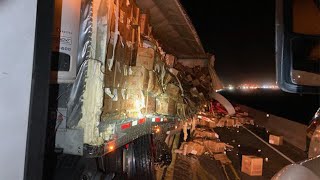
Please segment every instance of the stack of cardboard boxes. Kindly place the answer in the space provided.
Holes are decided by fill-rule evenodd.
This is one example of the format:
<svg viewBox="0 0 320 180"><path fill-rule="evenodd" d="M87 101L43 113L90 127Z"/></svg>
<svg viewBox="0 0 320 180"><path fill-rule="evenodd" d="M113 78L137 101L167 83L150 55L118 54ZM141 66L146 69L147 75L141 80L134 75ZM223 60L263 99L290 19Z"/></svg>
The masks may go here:
<svg viewBox="0 0 320 180"><path fill-rule="evenodd" d="M134 118L142 114L176 115L178 110L178 115L185 115L186 108L181 97L181 92L177 82L174 76L178 74L178 71L173 69L176 57L172 55L164 53L152 35L152 28L149 22L149 12L140 10L133 0L119 0L119 13L117 19L115 13L112 15L111 28L112 31L118 29L120 38L118 38L118 42L114 41L118 34L113 31L107 48L107 60L105 75L105 87L104 106L103 113L106 120L112 115L117 114L124 114L128 117ZM116 13L116 3L113 8ZM165 68L162 68L163 64Z"/></svg>

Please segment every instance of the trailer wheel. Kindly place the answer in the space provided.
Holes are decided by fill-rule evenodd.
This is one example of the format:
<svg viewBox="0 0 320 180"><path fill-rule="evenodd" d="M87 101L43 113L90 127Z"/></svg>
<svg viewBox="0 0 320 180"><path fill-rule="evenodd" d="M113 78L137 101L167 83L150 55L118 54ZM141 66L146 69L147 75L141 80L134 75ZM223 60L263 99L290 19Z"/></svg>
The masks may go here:
<svg viewBox="0 0 320 180"><path fill-rule="evenodd" d="M154 179L154 168L152 148L152 135L145 135L124 146L119 148L114 151L109 153L104 157L104 161L105 169L107 173L115 173L114 179L146 179L150 180Z"/></svg>
<svg viewBox="0 0 320 180"><path fill-rule="evenodd" d="M133 151L134 155L133 160L134 158L134 163L131 164L131 168L134 172L135 170L134 176L129 176L130 179L138 179L136 178L143 179L155 179L154 172L153 154L152 151L152 136L150 135L146 135L139 138L132 142Z"/></svg>

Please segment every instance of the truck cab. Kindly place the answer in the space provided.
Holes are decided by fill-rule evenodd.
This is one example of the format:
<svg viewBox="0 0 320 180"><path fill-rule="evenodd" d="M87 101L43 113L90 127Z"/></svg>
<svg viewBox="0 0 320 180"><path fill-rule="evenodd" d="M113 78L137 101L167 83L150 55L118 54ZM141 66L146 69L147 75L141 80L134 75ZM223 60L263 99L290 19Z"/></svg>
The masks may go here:
<svg viewBox="0 0 320 180"><path fill-rule="evenodd" d="M310 94L319 94L319 70L320 64L319 27L320 10L319 1L313 1L281 0L276 2L276 54L277 76L278 85L282 90L291 93ZM319 175L316 164L319 163L319 119L319 109L315 114L307 130L307 148L309 160L287 166L273 177L273 179L319 179Z"/></svg>

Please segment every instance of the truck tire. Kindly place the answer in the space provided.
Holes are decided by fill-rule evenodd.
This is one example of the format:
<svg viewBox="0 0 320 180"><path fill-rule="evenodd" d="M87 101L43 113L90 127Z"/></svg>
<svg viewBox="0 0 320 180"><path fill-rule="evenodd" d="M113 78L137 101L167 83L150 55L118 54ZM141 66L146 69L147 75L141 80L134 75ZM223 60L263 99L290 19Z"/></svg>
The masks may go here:
<svg viewBox="0 0 320 180"><path fill-rule="evenodd" d="M114 180L121 179L143 179L150 180L154 179L154 166L153 162L152 143L152 135L146 135L137 139L125 146L119 148L112 152L108 153L105 157L105 167L107 173L115 173Z"/></svg>
<svg viewBox="0 0 320 180"><path fill-rule="evenodd" d="M134 179L146 179L150 180L155 179L154 170L153 158L152 147L152 136L150 135L145 135L135 140L132 144L134 152L135 165L135 169L136 173Z"/></svg>
<svg viewBox="0 0 320 180"><path fill-rule="evenodd" d="M106 172L112 172L118 174L124 173L123 172L123 148L121 147L117 149L116 150L109 153L105 155L105 164Z"/></svg>

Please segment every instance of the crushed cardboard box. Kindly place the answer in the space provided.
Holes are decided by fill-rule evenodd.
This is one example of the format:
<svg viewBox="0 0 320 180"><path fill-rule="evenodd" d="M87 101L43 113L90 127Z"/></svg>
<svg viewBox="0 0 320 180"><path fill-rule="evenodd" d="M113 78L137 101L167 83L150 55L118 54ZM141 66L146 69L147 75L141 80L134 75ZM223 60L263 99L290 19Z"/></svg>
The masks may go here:
<svg viewBox="0 0 320 180"><path fill-rule="evenodd" d="M213 131L211 131L203 130L198 128L196 129L195 130L193 136L196 138L205 138L214 139L218 139L219 137L219 135Z"/></svg>
<svg viewBox="0 0 320 180"><path fill-rule="evenodd" d="M203 143L203 144L206 149L207 150L212 153L220 153L224 152L226 148L226 144L222 142L219 142L211 140L205 140Z"/></svg>
<svg viewBox="0 0 320 180"><path fill-rule="evenodd" d="M219 161L223 164L231 164L232 163L230 159L228 158L226 154L222 153L218 154L216 154L213 156L215 160Z"/></svg>
<svg viewBox="0 0 320 180"><path fill-rule="evenodd" d="M205 150L204 146L198 143L194 142L185 142L183 143L182 143L179 149L180 150L175 150L175 153L177 153L185 155L189 154L198 155L198 156L203 154L205 151Z"/></svg>
<svg viewBox="0 0 320 180"><path fill-rule="evenodd" d="M170 83L166 86L166 94L172 98L174 98L174 99L178 97L179 96L180 88L174 84Z"/></svg>

